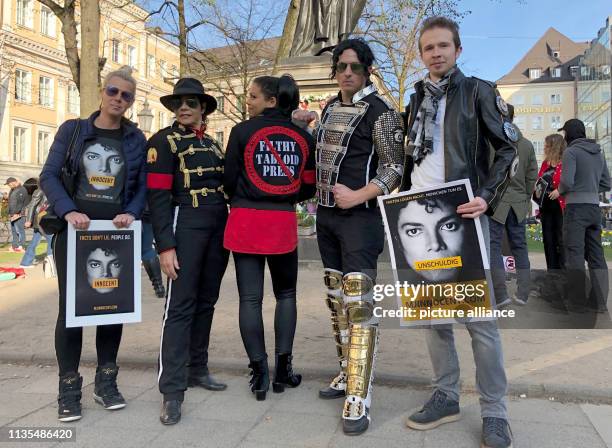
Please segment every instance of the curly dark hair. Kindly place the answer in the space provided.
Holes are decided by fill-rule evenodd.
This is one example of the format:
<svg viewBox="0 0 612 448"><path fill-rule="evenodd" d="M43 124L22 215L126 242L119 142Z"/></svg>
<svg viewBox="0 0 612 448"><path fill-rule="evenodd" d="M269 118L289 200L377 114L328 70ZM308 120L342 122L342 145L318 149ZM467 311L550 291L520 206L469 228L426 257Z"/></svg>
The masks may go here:
<svg viewBox="0 0 612 448"><path fill-rule="evenodd" d="M351 49L356 52L359 62L368 68L372 66L375 60L374 53L364 39L358 38L351 38L353 39L348 39L341 42L334 48L332 55L332 66L330 78L334 79L337 72L337 65L341 54L346 50ZM369 77L369 72L366 70L366 77Z"/></svg>

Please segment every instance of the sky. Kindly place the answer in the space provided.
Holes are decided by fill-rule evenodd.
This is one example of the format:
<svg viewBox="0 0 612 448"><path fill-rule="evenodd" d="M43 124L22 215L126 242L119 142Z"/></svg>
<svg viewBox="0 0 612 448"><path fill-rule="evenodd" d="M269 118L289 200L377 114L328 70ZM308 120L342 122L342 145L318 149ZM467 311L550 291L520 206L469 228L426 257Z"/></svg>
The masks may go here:
<svg viewBox="0 0 612 448"><path fill-rule="evenodd" d="M465 0L461 2L463 8L472 11L460 22L460 30L463 52L459 60L459 66L467 74L490 80L495 81L510 71L545 32L549 27L553 27L574 41L590 41L597 36L598 30L605 25L606 17L612 14L612 2L608 0Z"/></svg>

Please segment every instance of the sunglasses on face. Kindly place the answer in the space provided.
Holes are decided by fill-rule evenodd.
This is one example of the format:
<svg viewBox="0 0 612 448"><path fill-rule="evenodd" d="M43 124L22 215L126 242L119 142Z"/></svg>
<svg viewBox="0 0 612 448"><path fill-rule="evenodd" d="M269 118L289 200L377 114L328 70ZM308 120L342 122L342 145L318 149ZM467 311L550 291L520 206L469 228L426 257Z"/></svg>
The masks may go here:
<svg viewBox="0 0 612 448"><path fill-rule="evenodd" d="M175 111L179 109L183 104L186 104L189 108L194 109L198 108L200 106L200 102L198 98L189 98L185 99L177 98L173 98L170 102L170 106L171 110Z"/></svg>
<svg viewBox="0 0 612 448"><path fill-rule="evenodd" d="M349 66L350 66L352 73L356 74L357 75L362 75L366 73L367 68L364 64L358 63L349 63L339 62L336 67L336 71L339 73L344 73Z"/></svg>
<svg viewBox="0 0 612 448"><path fill-rule="evenodd" d="M122 99L126 102L132 102L134 99L134 95L132 92L126 91L122 91L118 88L114 86L110 85L106 86L105 91L106 95L110 97L114 97L120 94Z"/></svg>

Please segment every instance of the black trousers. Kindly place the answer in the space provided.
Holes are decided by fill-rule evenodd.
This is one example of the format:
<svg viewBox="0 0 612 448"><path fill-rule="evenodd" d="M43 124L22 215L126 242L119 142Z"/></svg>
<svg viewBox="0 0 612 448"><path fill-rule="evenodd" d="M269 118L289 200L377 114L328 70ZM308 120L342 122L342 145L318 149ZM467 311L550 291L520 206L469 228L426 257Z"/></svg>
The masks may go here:
<svg viewBox="0 0 612 448"><path fill-rule="evenodd" d="M334 269L344 273L355 272L365 272L375 280L378 258L384 247L384 228L380 212L377 208L363 209L353 209L345 210L320 206L317 210L317 239L322 261L324 267Z"/></svg>
<svg viewBox="0 0 612 448"><path fill-rule="evenodd" d="M78 371L82 348L82 327L66 328L66 285L67 263L67 229L56 235L53 240L54 260L55 258L59 290L59 309L55 331L55 347L60 376ZM117 355L122 335L122 324L96 326L96 341L97 361L99 366L110 363L116 363Z"/></svg>
<svg viewBox="0 0 612 448"><path fill-rule="evenodd" d="M608 271L601 240L601 212L599 206L594 204L566 204L563 228L567 274L567 287L568 299L577 306L589 305L595 307L602 307L606 306L609 288ZM591 282L591 291L587 300L586 293L586 277L584 265L585 260L587 261Z"/></svg>
<svg viewBox="0 0 612 448"><path fill-rule="evenodd" d="M237 281L240 299L239 316L240 332L249 360L253 362L266 359L266 354L262 313L262 306L264 291L264 272L266 260L270 271L276 303L274 322L275 338L275 354L288 354L292 352L297 319L296 294L298 263L297 249L289 253L276 255L262 255L238 253L233 253L236 269Z"/></svg>
<svg viewBox="0 0 612 448"><path fill-rule="evenodd" d="M563 242L563 213L558 200L550 200L545 202L540 215L542 227L542 231L544 248L547 270L552 271L557 271L563 268L565 262Z"/></svg>
<svg viewBox="0 0 612 448"><path fill-rule="evenodd" d="M229 257L229 252L223 248L223 237L227 216L227 207L223 205L202 205L197 208L186 205L175 209L175 228L176 250L179 266L178 279L169 281L160 346L158 384L160 391L166 400L178 399L183 400L184 392L187 388L187 366L196 371L203 371L207 369L209 340L215 305L218 299L222 278L225 272Z"/></svg>

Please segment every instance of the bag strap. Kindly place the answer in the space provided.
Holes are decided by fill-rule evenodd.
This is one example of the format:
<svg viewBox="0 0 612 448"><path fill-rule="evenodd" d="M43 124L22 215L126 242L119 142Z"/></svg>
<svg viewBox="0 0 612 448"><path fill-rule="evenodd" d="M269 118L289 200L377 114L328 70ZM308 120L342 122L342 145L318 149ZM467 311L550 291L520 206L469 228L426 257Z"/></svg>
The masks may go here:
<svg viewBox="0 0 612 448"><path fill-rule="evenodd" d="M80 133L81 120L77 117L75 128L72 135L69 145L67 149L65 157L64 166L70 168L71 175L73 171L72 160L72 155L74 147Z"/></svg>

